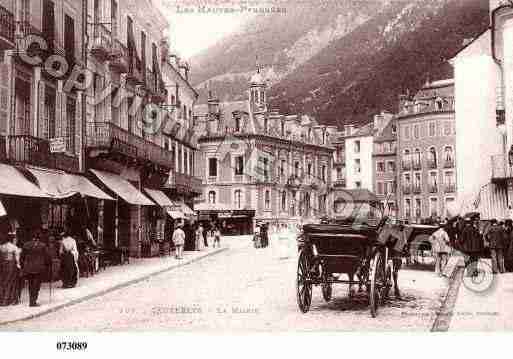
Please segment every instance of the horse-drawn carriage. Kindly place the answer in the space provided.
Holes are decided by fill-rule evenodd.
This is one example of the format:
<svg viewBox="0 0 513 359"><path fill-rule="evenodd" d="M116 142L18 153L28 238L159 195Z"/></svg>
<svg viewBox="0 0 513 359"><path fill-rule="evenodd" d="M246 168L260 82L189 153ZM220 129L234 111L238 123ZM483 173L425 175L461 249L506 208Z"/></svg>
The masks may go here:
<svg viewBox="0 0 513 359"><path fill-rule="evenodd" d="M326 223L305 225L298 238L299 253L296 283L298 307L304 313L308 312L312 299L312 287L321 285L323 298L328 302L332 299L332 284L348 284L351 292L351 285L365 286L369 300L371 316L375 318L379 307L388 296L391 288L399 295L397 279L398 271L401 265L401 256L408 252L412 240L417 230L398 225L390 224L379 205L370 192L364 195L359 197L352 193L345 205L337 211L340 215Z"/></svg>

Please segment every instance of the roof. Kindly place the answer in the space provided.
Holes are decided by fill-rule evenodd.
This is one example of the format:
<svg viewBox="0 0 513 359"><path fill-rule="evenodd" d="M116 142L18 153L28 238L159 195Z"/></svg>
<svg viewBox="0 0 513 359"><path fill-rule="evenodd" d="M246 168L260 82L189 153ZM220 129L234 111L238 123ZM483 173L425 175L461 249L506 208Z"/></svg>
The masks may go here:
<svg viewBox="0 0 513 359"><path fill-rule="evenodd" d="M349 137L360 137L373 136L374 134L374 123L372 122L370 122L365 125L356 130L356 131L349 136L346 136L346 138Z"/></svg>
<svg viewBox="0 0 513 359"><path fill-rule="evenodd" d="M394 130L394 129L396 125L394 120L391 120L385 127L381 132L376 134L374 138L374 142L378 142L393 141L397 139L397 134Z"/></svg>

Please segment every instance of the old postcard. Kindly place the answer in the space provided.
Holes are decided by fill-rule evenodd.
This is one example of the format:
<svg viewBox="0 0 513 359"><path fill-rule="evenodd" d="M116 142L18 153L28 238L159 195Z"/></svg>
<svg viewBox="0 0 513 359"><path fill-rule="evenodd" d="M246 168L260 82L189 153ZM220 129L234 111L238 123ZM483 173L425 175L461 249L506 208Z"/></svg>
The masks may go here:
<svg viewBox="0 0 513 359"><path fill-rule="evenodd" d="M222 333L329 332L418 332L505 331L513 329L513 178L513 0L0 0L0 334L16 332L47 333L105 332ZM55 351L88 352L88 341L64 336L54 342Z"/></svg>

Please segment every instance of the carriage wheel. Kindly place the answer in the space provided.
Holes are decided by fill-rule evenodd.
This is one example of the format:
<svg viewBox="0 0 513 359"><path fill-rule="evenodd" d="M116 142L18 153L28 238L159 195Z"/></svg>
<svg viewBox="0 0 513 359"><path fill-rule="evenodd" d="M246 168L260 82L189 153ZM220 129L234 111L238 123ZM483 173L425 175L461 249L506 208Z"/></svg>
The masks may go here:
<svg viewBox="0 0 513 359"><path fill-rule="evenodd" d="M385 279L385 267L383 261L382 254L378 251L375 255L372 264L370 276L370 289L369 298L371 314L372 317L375 318L377 314L378 309L382 295L383 286Z"/></svg>
<svg viewBox="0 0 513 359"><path fill-rule="evenodd" d="M392 286L392 275L394 268L393 261L389 259L389 263L386 265L385 276L383 291L382 301L386 299L388 299L390 290Z"/></svg>
<svg viewBox="0 0 513 359"><path fill-rule="evenodd" d="M298 261L297 278L296 282L297 296L297 302L300 310L304 313L308 312L311 304L312 294L312 284L310 281L310 276L309 269L310 265L308 255L305 250L301 250Z"/></svg>

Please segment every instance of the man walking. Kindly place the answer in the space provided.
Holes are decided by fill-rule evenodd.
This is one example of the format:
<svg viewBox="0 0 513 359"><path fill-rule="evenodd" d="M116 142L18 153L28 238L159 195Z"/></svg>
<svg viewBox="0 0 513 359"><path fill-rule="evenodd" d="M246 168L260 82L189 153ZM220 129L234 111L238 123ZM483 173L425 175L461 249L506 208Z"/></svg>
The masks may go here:
<svg viewBox="0 0 513 359"><path fill-rule="evenodd" d="M477 229L477 225L473 224L470 218L466 217L460 240L461 242L462 251L466 254L465 260L466 274L467 276L474 277L478 275L477 265L479 254L482 249L482 244L481 235Z"/></svg>
<svg viewBox="0 0 513 359"><path fill-rule="evenodd" d="M491 255L492 263L492 269L494 274L501 273L505 273L504 252L504 245L506 241L506 234L503 226L498 224L496 219L492 219L491 223L491 227L488 231L487 236L487 240L489 247Z"/></svg>
<svg viewBox="0 0 513 359"><path fill-rule="evenodd" d="M49 253L46 245L40 241L41 237L40 231L36 230L33 234L32 240L26 243L23 247L21 255L22 268L26 279L28 280L29 287L30 307L36 307L40 305L37 302L42 280L51 262Z"/></svg>
<svg viewBox="0 0 513 359"><path fill-rule="evenodd" d="M174 231L172 239L176 249L176 259L183 259L183 250L185 242L185 233L182 229L183 224L181 222Z"/></svg>
<svg viewBox="0 0 513 359"><path fill-rule="evenodd" d="M451 250L450 245L449 247L450 241L449 237L445 229L445 223L441 223L439 229L432 234L430 241L432 245L433 252L435 256L435 272L440 276L442 276L446 265L448 261L448 255Z"/></svg>

